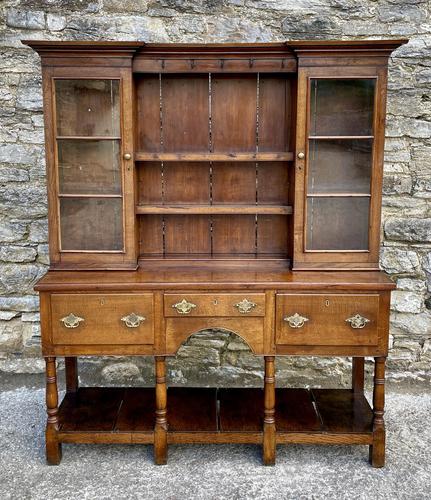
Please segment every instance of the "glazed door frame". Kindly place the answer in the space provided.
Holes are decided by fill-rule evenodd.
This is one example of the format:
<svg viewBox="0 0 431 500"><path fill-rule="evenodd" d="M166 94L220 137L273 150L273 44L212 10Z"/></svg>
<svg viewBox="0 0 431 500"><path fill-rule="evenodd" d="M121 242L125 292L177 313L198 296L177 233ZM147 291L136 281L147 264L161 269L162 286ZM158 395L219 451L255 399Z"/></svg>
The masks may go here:
<svg viewBox="0 0 431 500"><path fill-rule="evenodd" d="M43 82L45 129L48 199L49 212L48 220L50 244L50 266L54 269L78 269L82 267L96 269L113 269L136 268L136 240L134 223L135 211L133 144L133 82L131 68L112 67L46 66L43 69ZM116 250L62 250L60 240L59 177L57 142L57 134L55 88L55 80L116 80L120 81L119 90L119 123L120 127L119 142L119 169L122 189L120 194L122 201L122 226L123 242L122 249ZM126 153L130 155L130 159L123 158Z"/></svg>
<svg viewBox="0 0 431 500"><path fill-rule="evenodd" d="M296 140L295 178L294 235L294 248L293 269L297 270L314 268L325 269L378 269L380 233L381 205L381 195L383 171L384 130L385 120L387 72L386 66L368 66L364 65L350 66L341 65L327 66L298 67L298 74ZM357 80L371 79L375 80L374 97L373 130L373 138L370 181L370 199L368 225L368 250L306 250L307 212L307 177L310 167L309 141L310 131L310 91L312 79Z"/></svg>

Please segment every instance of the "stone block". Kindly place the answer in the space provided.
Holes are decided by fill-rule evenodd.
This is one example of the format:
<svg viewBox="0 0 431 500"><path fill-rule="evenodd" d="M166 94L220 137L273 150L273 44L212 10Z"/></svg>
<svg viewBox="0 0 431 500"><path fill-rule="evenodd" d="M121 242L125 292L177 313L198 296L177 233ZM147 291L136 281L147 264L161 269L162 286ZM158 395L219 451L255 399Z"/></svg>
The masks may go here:
<svg viewBox="0 0 431 500"><path fill-rule="evenodd" d="M14 8L10 8L6 13L6 22L7 26L14 28L30 29L35 30L43 30L45 27L45 15L43 11L37 11L23 10Z"/></svg>
<svg viewBox="0 0 431 500"><path fill-rule="evenodd" d="M431 242L431 218L391 218L386 221L384 228L386 237L390 240L414 242Z"/></svg>
<svg viewBox="0 0 431 500"><path fill-rule="evenodd" d="M397 281L397 288L401 290L404 290L416 292L425 292L427 287L426 288L426 283L425 281L420 279L406 278L399 278Z"/></svg>
<svg viewBox="0 0 431 500"><path fill-rule="evenodd" d="M25 296L10 296L8 297L4 296L0 296L0 309L8 311L16 311L35 312L39 310L39 299L38 295L29 295Z"/></svg>
<svg viewBox="0 0 431 500"><path fill-rule="evenodd" d="M423 308L423 296L420 294L415 292L395 290L391 294L391 309L398 312L405 313L410 313L417 314L421 312Z"/></svg>
<svg viewBox="0 0 431 500"><path fill-rule="evenodd" d="M50 31L52 31L56 32L64 30L66 26L66 17L59 15L48 13L47 16L47 26Z"/></svg>
<svg viewBox="0 0 431 500"><path fill-rule="evenodd" d="M0 217L0 242L5 243L13 242L22 240L28 233L28 226L26 222L20 221L11 221L4 217Z"/></svg>
<svg viewBox="0 0 431 500"><path fill-rule="evenodd" d="M33 288L36 282L46 273L46 268L38 264L0 264L0 294L29 294L33 292ZM3 308L0 304L0 309L4 309Z"/></svg>
<svg viewBox="0 0 431 500"><path fill-rule="evenodd" d="M140 371L137 365L131 362L124 362L120 363L115 363L105 366L102 370L102 376L105 380L109 382L122 383L126 383L132 381L143 381Z"/></svg>
<svg viewBox="0 0 431 500"><path fill-rule="evenodd" d="M36 249L31 247L21 246L7 246L0 246L0 261L9 262L31 262L35 260L36 256Z"/></svg>
<svg viewBox="0 0 431 500"><path fill-rule="evenodd" d="M380 260L382 268L389 273L404 273L408 274L417 272L420 268L420 264L418 256L414 251L395 248L384 247L381 252L381 256Z"/></svg>

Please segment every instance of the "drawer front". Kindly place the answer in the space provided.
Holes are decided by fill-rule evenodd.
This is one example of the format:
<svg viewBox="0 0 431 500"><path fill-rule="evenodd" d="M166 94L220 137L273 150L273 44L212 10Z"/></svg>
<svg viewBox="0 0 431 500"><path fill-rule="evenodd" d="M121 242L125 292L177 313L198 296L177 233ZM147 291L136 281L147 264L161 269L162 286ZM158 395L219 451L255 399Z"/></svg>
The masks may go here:
<svg viewBox="0 0 431 500"><path fill-rule="evenodd" d="M220 294L213 293L209 294L164 294L164 313L165 317L263 317L265 314L265 293L247 293L241 294L231 293L227 294L223 293Z"/></svg>
<svg viewBox="0 0 431 500"><path fill-rule="evenodd" d="M276 343L287 345L316 346L374 346L378 344L378 332L377 323L379 311L379 294L356 294L352 295L330 294L278 294L276 301Z"/></svg>
<svg viewBox="0 0 431 500"><path fill-rule="evenodd" d="M88 345L104 345L109 344L113 345L132 344L153 344L154 340L153 319L153 298L152 294L51 294L51 311L52 339L54 344L73 345L83 344Z"/></svg>

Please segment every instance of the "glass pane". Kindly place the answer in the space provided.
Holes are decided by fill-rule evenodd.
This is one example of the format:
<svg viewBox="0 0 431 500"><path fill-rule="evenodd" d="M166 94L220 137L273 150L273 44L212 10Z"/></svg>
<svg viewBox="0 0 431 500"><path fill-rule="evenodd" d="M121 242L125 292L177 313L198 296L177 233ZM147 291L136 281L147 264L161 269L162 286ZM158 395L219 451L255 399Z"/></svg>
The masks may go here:
<svg viewBox="0 0 431 500"><path fill-rule="evenodd" d="M56 108L57 134L61 136L120 136L120 117L119 80L91 80L84 79L80 80L55 80L56 98Z"/></svg>
<svg viewBox="0 0 431 500"><path fill-rule="evenodd" d="M306 246L308 250L368 250L368 235L369 203L370 199L367 197L339 197L317 198L310 197L307 201L307 244Z"/></svg>
<svg viewBox="0 0 431 500"><path fill-rule="evenodd" d="M111 250L123 250L122 198L61 198L60 203L61 243L62 250L88 250L92 251Z"/></svg>
<svg viewBox="0 0 431 500"><path fill-rule="evenodd" d="M72 140L58 140L58 149L59 183L60 194L121 194L121 175L119 157L119 141L115 140L90 141Z"/></svg>
<svg viewBox="0 0 431 500"><path fill-rule="evenodd" d="M373 116L375 79L311 79L311 90L310 135L314 136L353 135L373 135Z"/></svg>
<svg viewBox="0 0 431 500"><path fill-rule="evenodd" d="M372 140L365 139L361 140L310 140L308 175L308 193L355 193L370 194L371 167L372 161Z"/></svg>

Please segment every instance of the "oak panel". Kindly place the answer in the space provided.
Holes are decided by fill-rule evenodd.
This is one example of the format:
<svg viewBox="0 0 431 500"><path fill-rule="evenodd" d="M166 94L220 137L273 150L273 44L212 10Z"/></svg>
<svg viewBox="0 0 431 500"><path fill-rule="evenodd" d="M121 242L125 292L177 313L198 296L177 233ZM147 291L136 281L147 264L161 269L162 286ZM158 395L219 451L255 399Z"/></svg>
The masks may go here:
<svg viewBox="0 0 431 500"><path fill-rule="evenodd" d="M54 344L74 345L133 344L152 344L154 340L153 319L153 294L102 294L51 294L52 336ZM121 318L132 313L145 317L144 321L136 328L127 327ZM67 328L61 320L71 313L84 319L76 328Z"/></svg>
<svg viewBox="0 0 431 500"><path fill-rule="evenodd" d="M366 294L362 295L354 294L349 295L327 294L278 294L276 302L276 342L280 344L304 346L377 346L378 341L379 295ZM353 329L346 320L357 314L363 316L370 321L361 329ZM302 327L292 328L284 318L292 316L296 313L308 319Z"/></svg>

